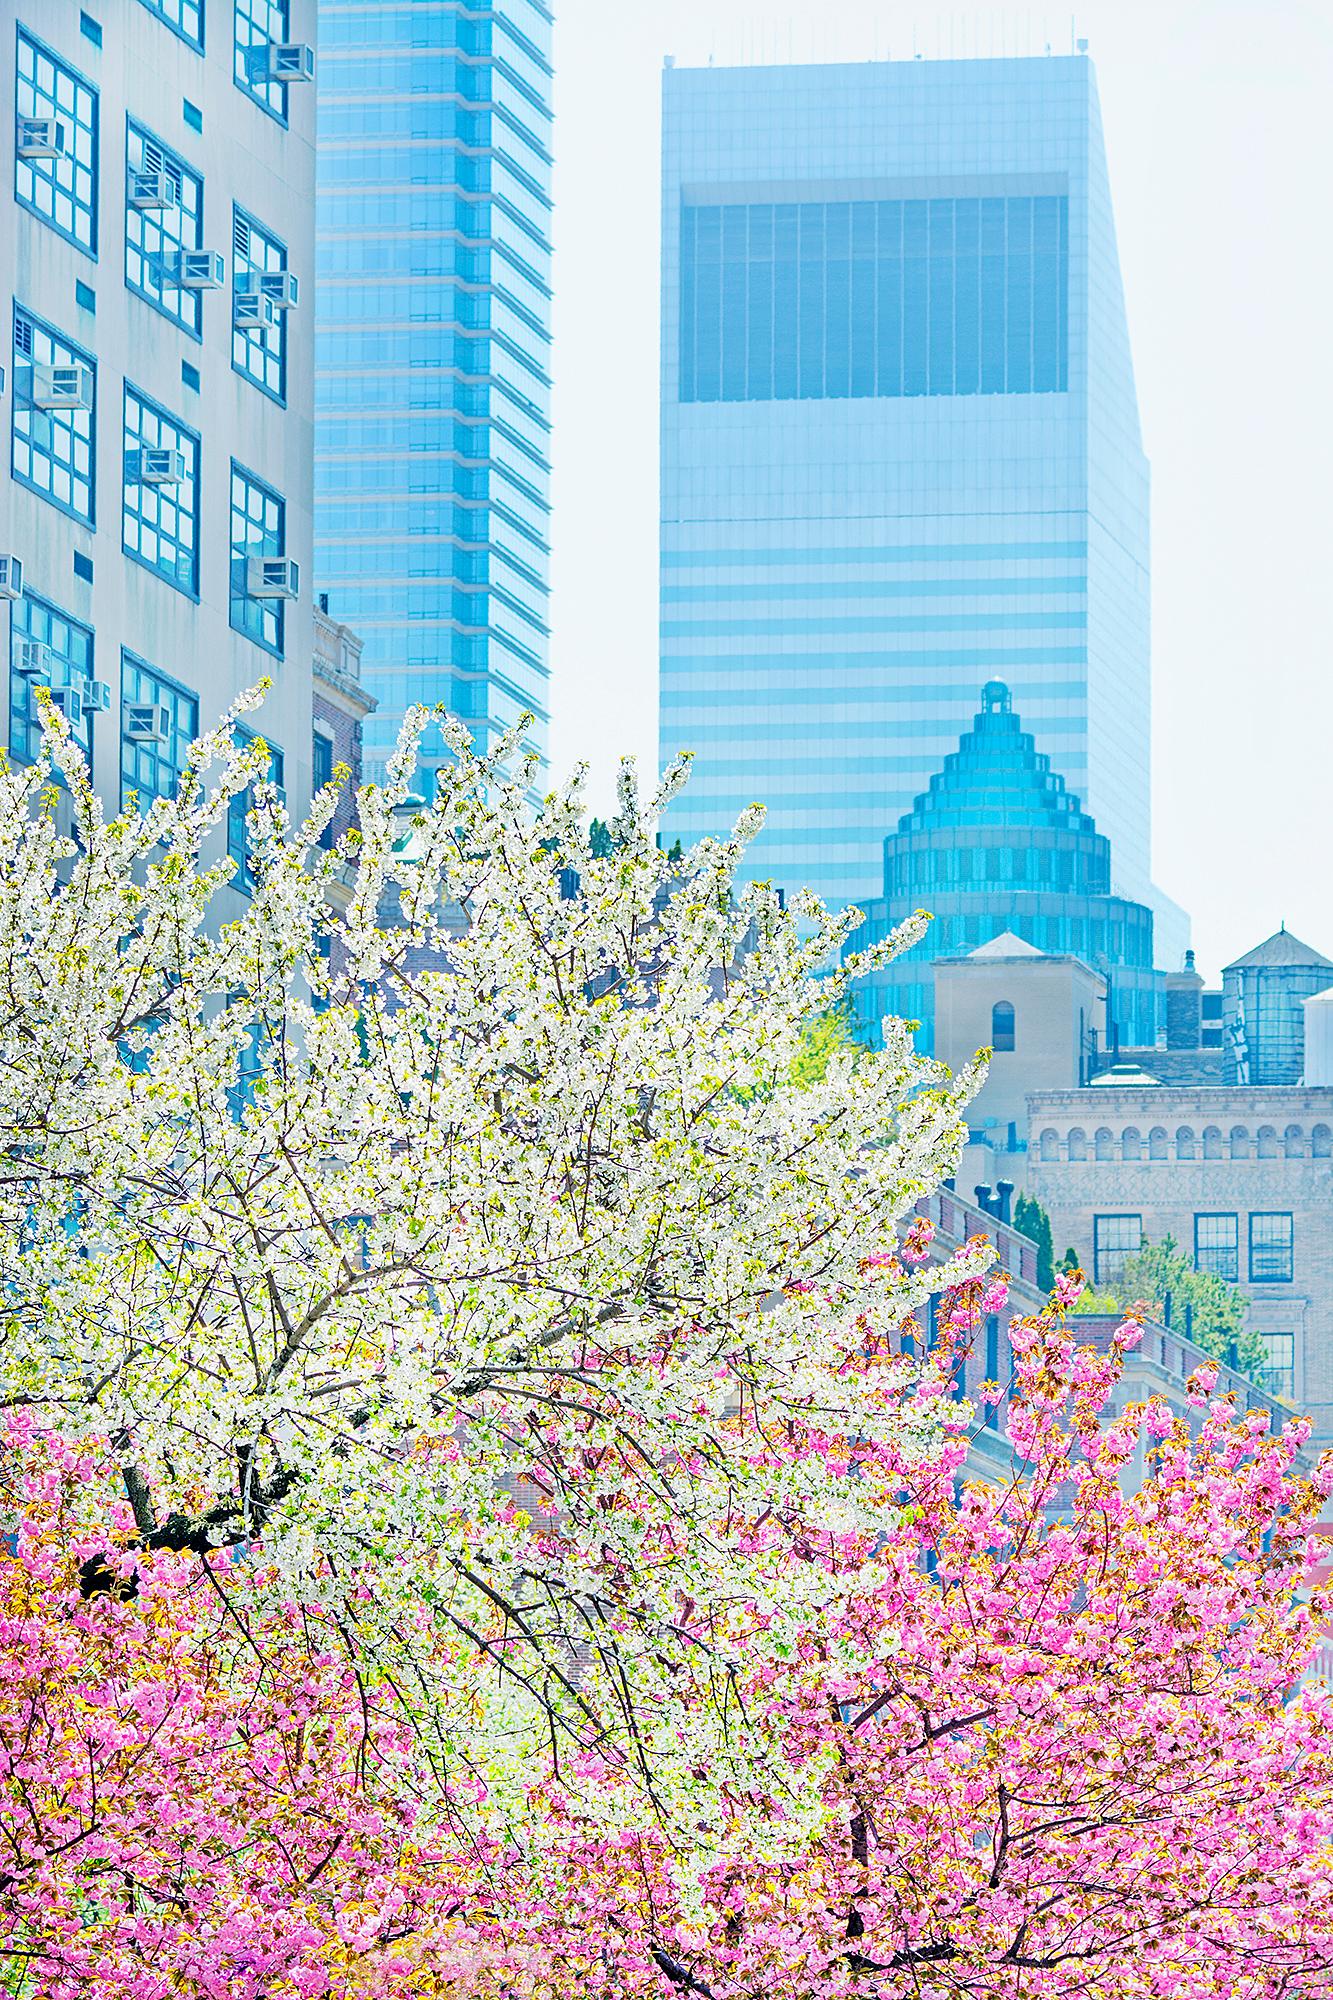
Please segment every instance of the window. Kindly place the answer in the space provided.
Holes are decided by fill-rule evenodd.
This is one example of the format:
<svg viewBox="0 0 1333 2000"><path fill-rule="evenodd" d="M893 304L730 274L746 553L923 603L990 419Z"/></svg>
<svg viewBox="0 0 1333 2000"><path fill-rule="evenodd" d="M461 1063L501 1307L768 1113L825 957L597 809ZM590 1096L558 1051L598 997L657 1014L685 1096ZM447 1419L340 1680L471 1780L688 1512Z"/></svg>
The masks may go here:
<svg viewBox="0 0 1333 2000"><path fill-rule="evenodd" d="M1095 1132L1094 1143L1094 1149L1095 1159L1099 1162L1110 1162L1114 1157L1112 1132L1107 1128L1100 1128Z"/></svg>
<svg viewBox="0 0 1333 2000"><path fill-rule="evenodd" d="M1250 1155L1250 1142L1247 1128L1236 1126L1231 1129L1229 1146L1231 1159L1248 1159Z"/></svg>
<svg viewBox="0 0 1333 2000"><path fill-rule="evenodd" d="M999 1324L998 1315L987 1315L985 1326L985 1380L998 1385L999 1381ZM992 1402L987 1405L984 1420L987 1427L998 1428L998 1405Z"/></svg>
<svg viewBox="0 0 1333 2000"><path fill-rule="evenodd" d="M1210 1126L1205 1129L1203 1135L1203 1157L1207 1160L1218 1160L1223 1157L1222 1134L1219 1128Z"/></svg>
<svg viewBox="0 0 1333 2000"><path fill-rule="evenodd" d="M231 480L231 554L230 625L281 658L284 648L284 601L251 595L248 564L253 557L282 555L285 541L285 504L283 499L233 462Z"/></svg>
<svg viewBox="0 0 1333 2000"><path fill-rule="evenodd" d="M122 655L121 774L123 803L134 793L143 810L156 798L173 796L183 773L189 749L199 731L199 698L125 651Z"/></svg>
<svg viewBox="0 0 1333 2000"><path fill-rule="evenodd" d="M316 728L312 738L312 790L315 795L332 781L334 764L334 745L330 738ZM333 848L335 837L334 823L332 819L320 836L320 845L325 848Z"/></svg>
<svg viewBox="0 0 1333 2000"><path fill-rule="evenodd" d="M203 52L203 0L141 0L149 11L195 48Z"/></svg>
<svg viewBox="0 0 1333 2000"><path fill-rule="evenodd" d="M1270 1393L1291 1400L1295 1398L1295 1335L1291 1332L1263 1332L1260 1336L1267 1350L1266 1384Z"/></svg>
<svg viewBox="0 0 1333 2000"><path fill-rule="evenodd" d="M1193 1128L1183 1126L1177 1129L1175 1142L1176 1150L1177 1161L1193 1161L1196 1157L1196 1140ZM1164 1148L1162 1157L1166 1157Z"/></svg>
<svg viewBox="0 0 1333 2000"><path fill-rule="evenodd" d="M991 1031L991 1045L994 1052L1012 1052L1015 1048L1015 1010L1011 1003L1001 1001L995 1003L992 1008Z"/></svg>
<svg viewBox="0 0 1333 2000"><path fill-rule="evenodd" d="M287 115L287 85L267 80L264 52L268 44L285 44L289 38L289 17L288 0L234 0L234 79L236 84L273 116L285 123Z"/></svg>
<svg viewBox="0 0 1333 2000"><path fill-rule="evenodd" d="M1052 1128L1046 1128L1041 1132L1039 1144L1040 1157L1043 1162L1054 1162L1059 1160L1059 1140L1058 1133Z"/></svg>
<svg viewBox="0 0 1333 2000"><path fill-rule="evenodd" d="M40 745L40 722L34 690L40 684L81 689L91 680L93 671L93 632L52 605L26 592L13 606L11 666L9 680L9 746L12 757L29 765L36 760ZM85 706L78 717L71 721L71 737L91 757L91 710ZM37 676L20 671L20 664L30 660L29 642L49 648L51 658L42 662L43 671Z"/></svg>
<svg viewBox="0 0 1333 2000"><path fill-rule="evenodd" d="M1265 1126L1259 1129L1257 1137L1257 1154L1260 1159L1276 1159L1279 1154L1278 1142L1275 1127Z"/></svg>
<svg viewBox="0 0 1333 2000"><path fill-rule="evenodd" d="M196 338L202 333L202 294L175 282L179 252L203 247L203 184L201 178L150 132L131 122L127 124L125 278L127 286Z"/></svg>
<svg viewBox="0 0 1333 2000"><path fill-rule="evenodd" d="M286 272L287 248L240 209L233 209L233 321L232 346L233 368L278 401L286 400L287 312L268 302L268 325L236 324L236 298L263 290L259 280L264 276Z"/></svg>
<svg viewBox="0 0 1333 2000"><path fill-rule="evenodd" d="M1068 1134L1067 1143L1067 1156L1070 1161L1085 1161L1087 1157L1086 1136L1083 1128L1071 1128Z"/></svg>
<svg viewBox="0 0 1333 2000"><path fill-rule="evenodd" d="M98 143L98 95L89 83L20 27L17 40L16 119L21 126L25 121L46 125L44 134L31 134L30 151L15 154L15 195L20 204L42 218L67 239L95 257L97 249Z"/></svg>
<svg viewBox="0 0 1333 2000"><path fill-rule="evenodd" d="M1139 1128L1130 1127L1123 1130L1121 1144L1121 1156L1124 1161L1139 1161L1142 1156L1142 1142Z"/></svg>
<svg viewBox="0 0 1333 2000"><path fill-rule="evenodd" d="M1238 1280L1238 1219L1236 1214L1196 1214L1194 1226L1195 1244L1194 1260L1196 1269L1209 1272L1234 1282Z"/></svg>
<svg viewBox="0 0 1333 2000"><path fill-rule="evenodd" d="M1251 1283L1290 1283L1293 1277L1293 1216L1289 1213L1251 1213L1249 1220L1249 1271Z"/></svg>
<svg viewBox="0 0 1333 2000"><path fill-rule="evenodd" d="M1167 1157L1167 1134L1164 1128L1157 1127L1150 1130L1148 1142L1148 1158L1153 1161L1165 1161Z"/></svg>
<svg viewBox="0 0 1333 2000"><path fill-rule="evenodd" d="M1284 1134L1283 1147L1284 1157L1290 1159L1304 1157L1304 1136L1303 1129L1296 1125L1287 1125Z"/></svg>
<svg viewBox="0 0 1333 2000"><path fill-rule="evenodd" d="M1323 1124L1314 1126L1311 1135L1311 1155L1316 1158L1329 1158L1333 1153L1333 1130Z"/></svg>
<svg viewBox="0 0 1333 2000"><path fill-rule="evenodd" d="M126 553L192 597L198 597L199 481L199 437L127 383L124 400L123 546Z"/></svg>
<svg viewBox="0 0 1333 2000"><path fill-rule="evenodd" d="M1142 1242L1142 1223L1140 1214L1127 1215L1095 1215L1094 1220L1094 1278L1097 1285L1107 1284L1119 1276L1127 1261L1140 1250Z"/></svg>
<svg viewBox="0 0 1333 2000"><path fill-rule="evenodd" d="M14 478L91 527L94 522L95 363L90 355L72 345L52 329L16 305L14 315L12 425L12 470ZM55 380L53 371L65 371Z"/></svg>
<svg viewBox="0 0 1333 2000"><path fill-rule="evenodd" d="M254 880L252 872L247 817L255 806L254 789L252 785L231 799L228 806L227 835L227 851L237 864L237 871L232 885L248 893L253 890ZM267 777L280 791L284 783L284 759L281 751L263 738L269 757ZM244 746L260 740L251 732L238 725L235 733L237 742Z"/></svg>
<svg viewBox="0 0 1333 2000"><path fill-rule="evenodd" d="M689 205L681 209L679 397L683 402L1052 392L1067 387L1068 200L1064 194L996 194L982 198Z"/></svg>

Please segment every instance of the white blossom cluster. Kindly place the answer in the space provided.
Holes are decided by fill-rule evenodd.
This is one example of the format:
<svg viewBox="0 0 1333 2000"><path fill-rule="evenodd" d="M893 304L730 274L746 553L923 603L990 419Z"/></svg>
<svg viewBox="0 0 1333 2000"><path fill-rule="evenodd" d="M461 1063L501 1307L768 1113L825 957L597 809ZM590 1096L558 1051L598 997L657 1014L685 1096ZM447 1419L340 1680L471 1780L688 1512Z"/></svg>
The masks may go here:
<svg viewBox="0 0 1333 2000"><path fill-rule="evenodd" d="M853 921L738 880L759 816L671 861L656 834L681 768L646 802L626 766L608 854L593 854L577 782L530 807L534 770L512 742L483 762L458 730L434 801L401 839L416 738L410 725L385 785L359 791L358 829L323 850L336 785L295 829L262 773L264 745L233 748L232 721L196 745L177 798L108 818L56 717L38 767L0 772L0 1121L3 1139L0 1395L109 1445L121 1462L140 1544L218 1548L217 1575L240 1554L273 1567L276 1588L333 1604L357 1671L386 1680L436 1743L443 1766L499 1790L537 1742L633 1764L653 1801L696 1794L755 1753L728 1698L729 1647L763 1634L780 1658L787 1624L808 1616L764 1535L854 1532L883 1501L792 1439L911 1439L922 1456L938 1447L935 1405L914 1403L905 1367L852 1367L870 1327L895 1325L925 1296L926 1280L898 1264L867 1277L864 1259L896 1247L895 1223L954 1166L974 1076L949 1077L888 1023L883 1053L835 1056L819 1082L797 1080L804 1035L842 997L848 972L828 972ZM238 918L218 914L232 863L215 859L229 799L250 784L253 893ZM60 835L52 764L62 771L74 835Z"/></svg>

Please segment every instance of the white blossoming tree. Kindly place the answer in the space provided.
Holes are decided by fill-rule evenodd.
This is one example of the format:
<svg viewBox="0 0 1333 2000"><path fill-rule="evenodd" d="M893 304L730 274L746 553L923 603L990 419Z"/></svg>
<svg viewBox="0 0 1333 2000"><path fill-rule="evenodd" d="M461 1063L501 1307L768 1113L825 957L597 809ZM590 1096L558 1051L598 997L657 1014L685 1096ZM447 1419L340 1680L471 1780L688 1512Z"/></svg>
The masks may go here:
<svg viewBox="0 0 1333 2000"><path fill-rule="evenodd" d="M902 1462L935 1452L938 1407L875 1342L925 1297L925 1278L895 1258L897 1220L953 1166L971 1083L918 1058L900 1026L873 1057L834 1052L818 1082L797 1061L806 1027L840 998L846 975L825 976L849 924L736 880L758 813L674 863L658 848L657 820L682 771L645 803L627 766L608 853L593 855L576 785L529 806L535 772L512 743L483 763L459 731L435 800L402 839L413 733L334 851L318 844L335 806L332 787L296 830L262 777L263 745L234 748L232 721L194 749L177 798L108 818L56 717L38 766L0 773L0 1122L3 1151L0 1401L115 1454L133 1519L122 1544L87 1555L86 1592L131 1590L144 1549L196 1551L223 1596L236 1562L270 1567L276 1594L322 1607L355 1673L411 1715L450 1798L501 1801L539 1753L573 1774L613 1761L643 1810L706 1841L718 1799L808 1782L769 1770L732 1693L736 1648L783 1648L811 1619L793 1550L871 1528L900 1488ZM251 784L252 893L239 918L219 914L232 863L215 860L229 800ZM836 1592L825 1565L808 1565L809 1592Z"/></svg>

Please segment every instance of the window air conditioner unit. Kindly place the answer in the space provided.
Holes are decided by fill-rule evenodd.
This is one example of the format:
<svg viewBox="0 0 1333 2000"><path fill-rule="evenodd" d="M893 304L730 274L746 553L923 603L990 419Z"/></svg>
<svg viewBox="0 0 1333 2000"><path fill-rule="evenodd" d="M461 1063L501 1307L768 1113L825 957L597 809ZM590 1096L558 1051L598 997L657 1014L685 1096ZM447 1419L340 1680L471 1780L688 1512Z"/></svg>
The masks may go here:
<svg viewBox="0 0 1333 2000"><path fill-rule="evenodd" d="M49 681L53 659L51 648L43 642L15 635L12 646L12 670L21 677Z"/></svg>
<svg viewBox="0 0 1333 2000"><path fill-rule="evenodd" d="M247 57L249 78L252 83L268 82L289 84L313 81L315 73L315 51L310 45L264 42L250 49Z"/></svg>
<svg viewBox="0 0 1333 2000"><path fill-rule="evenodd" d="M260 291L269 299L277 311L285 311L297 306L299 286L296 274L284 270L259 274L258 282Z"/></svg>
<svg viewBox="0 0 1333 2000"><path fill-rule="evenodd" d="M176 189L171 176L159 169L131 172L129 197L131 206L140 211L164 211L174 209L177 205Z"/></svg>
<svg viewBox="0 0 1333 2000"><path fill-rule="evenodd" d="M16 149L19 157L29 159L62 157L66 150L66 127L55 118L19 117L16 122Z"/></svg>
<svg viewBox="0 0 1333 2000"><path fill-rule="evenodd" d="M16 600L21 597L23 590L23 569L22 560L15 554L0 554L0 599Z"/></svg>
<svg viewBox="0 0 1333 2000"><path fill-rule="evenodd" d="M111 686L107 683L96 679L87 681L83 690L83 699L85 710L92 712L109 712L111 707Z"/></svg>
<svg viewBox="0 0 1333 2000"><path fill-rule="evenodd" d="M166 260L165 268L169 277L181 288L199 291L221 289L225 281L225 266L222 254L211 250L179 250Z"/></svg>
<svg viewBox="0 0 1333 2000"><path fill-rule="evenodd" d="M243 330L257 329L262 330L273 329L278 323L278 314L273 302L263 291L248 289L236 292L233 305L233 320L236 327Z"/></svg>
<svg viewBox="0 0 1333 2000"><path fill-rule="evenodd" d="M182 484L188 475L185 453L171 448L145 448L127 454L126 477L131 482L145 485L174 486Z"/></svg>
<svg viewBox="0 0 1333 2000"><path fill-rule="evenodd" d="M170 712L164 705L128 705L124 712L124 734L127 740L143 743L152 742L162 743L168 741L170 734Z"/></svg>
<svg viewBox="0 0 1333 2000"><path fill-rule="evenodd" d="M35 363L31 365L30 401L33 407L45 410L92 411L94 396L94 378L92 369L84 363L54 365Z"/></svg>
<svg viewBox="0 0 1333 2000"><path fill-rule="evenodd" d="M51 698L53 705L71 727L77 727L82 723L84 716L84 700L82 690L70 687L52 687Z"/></svg>
<svg viewBox="0 0 1333 2000"><path fill-rule="evenodd" d="M246 573L246 592L251 598L295 600L299 594L299 565L291 558L258 556L248 558Z"/></svg>

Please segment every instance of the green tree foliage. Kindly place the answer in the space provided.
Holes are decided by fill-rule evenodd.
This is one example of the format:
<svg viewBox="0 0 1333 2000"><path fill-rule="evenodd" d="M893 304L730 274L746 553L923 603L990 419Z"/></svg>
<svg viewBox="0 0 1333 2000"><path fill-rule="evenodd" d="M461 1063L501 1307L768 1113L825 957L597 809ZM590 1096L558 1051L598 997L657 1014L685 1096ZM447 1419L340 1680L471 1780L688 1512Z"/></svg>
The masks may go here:
<svg viewBox="0 0 1333 2000"><path fill-rule="evenodd" d="M1033 1240L1037 1248L1037 1285L1041 1291L1049 1293L1054 1285L1055 1273L1052 1229L1049 1215L1036 1199L1020 1192L1015 1203L1014 1222L1016 1228Z"/></svg>
<svg viewBox="0 0 1333 2000"><path fill-rule="evenodd" d="M801 1088L824 1082L834 1057L845 1055L856 1060L864 1050L854 1033L846 1007L840 1005L825 1013L812 1017L801 1031L800 1043L790 1073L792 1083Z"/></svg>

